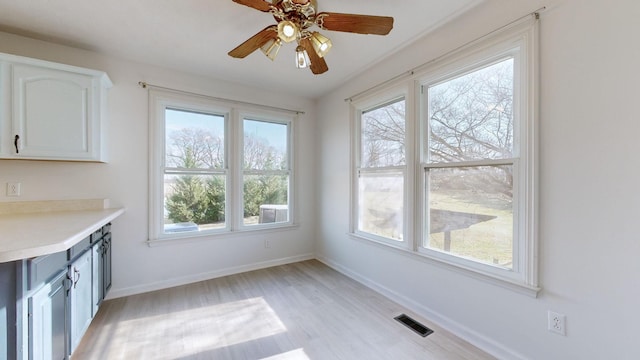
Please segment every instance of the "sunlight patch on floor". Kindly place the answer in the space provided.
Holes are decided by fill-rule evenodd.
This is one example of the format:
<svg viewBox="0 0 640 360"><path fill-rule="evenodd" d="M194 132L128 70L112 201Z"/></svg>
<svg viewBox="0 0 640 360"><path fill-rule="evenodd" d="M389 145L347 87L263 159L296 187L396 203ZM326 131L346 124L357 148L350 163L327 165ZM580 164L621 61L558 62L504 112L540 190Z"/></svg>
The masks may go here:
<svg viewBox="0 0 640 360"><path fill-rule="evenodd" d="M115 331L129 334L129 343L136 343L136 334L146 334L140 338L149 339L149 334L157 333L157 338L176 339L170 344L151 344L140 341L137 345L142 347L149 346L173 348L182 346L184 355L197 354L276 335L288 331L275 312L263 298L261 297L209 306L177 310L157 315L145 316L120 323ZM148 324L159 324L152 327Z"/></svg>
<svg viewBox="0 0 640 360"><path fill-rule="evenodd" d="M304 349L300 348L300 349L293 350L288 352L276 355L266 358L260 359L263 360L310 360L310 359L305 352Z"/></svg>

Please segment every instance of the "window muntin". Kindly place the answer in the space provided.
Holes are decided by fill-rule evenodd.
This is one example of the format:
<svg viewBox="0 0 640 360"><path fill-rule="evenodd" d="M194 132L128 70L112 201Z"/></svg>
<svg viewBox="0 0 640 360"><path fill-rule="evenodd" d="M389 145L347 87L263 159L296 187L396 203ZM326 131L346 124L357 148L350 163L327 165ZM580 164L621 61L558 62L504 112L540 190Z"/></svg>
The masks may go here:
<svg viewBox="0 0 640 360"><path fill-rule="evenodd" d="M425 138L427 162L424 166L426 183L425 200L425 228L422 246L426 249L448 254L462 259L481 263L509 270L513 269L518 249L514 242L515 231L514 192L514 162L514 127L514 57L509 57L486 65L481 65L462 75L445 79L426 87L426 98L428 114Z"/></svg>
<svg viewBox="0 0 640 360"><path fill-rule="evenodd" d="M289 222L290 158L288 154L289 124L257 120L246 117L243 121L244 138L243 145L243 202L244 206L243 225L250 226Z"/></svg>
<svg viewBox="0 0 640 360"><path fill-rule="evenodd" d="M355 231L364 236L395 243L403 241L404 236L406 165L406 123L405 119L406 102L403 96L380 104L362 109L359 113L358 121L359 141L356 173L357 181L355 185L357 189L357 219Z"/></svg>

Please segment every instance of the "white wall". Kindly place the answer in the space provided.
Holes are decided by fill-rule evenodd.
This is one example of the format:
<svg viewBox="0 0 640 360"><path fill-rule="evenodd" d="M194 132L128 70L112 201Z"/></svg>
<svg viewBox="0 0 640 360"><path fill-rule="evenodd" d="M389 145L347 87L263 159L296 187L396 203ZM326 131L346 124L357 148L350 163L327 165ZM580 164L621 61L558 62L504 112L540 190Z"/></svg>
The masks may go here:
<svg viewBox="0 0 640 360"><path fill-rule="evenodd" d="M449 24L381 63L318 102L318 127L320 134L319 214L320 218L316 255L324 261L379 289L505 359L639 359L640 355L637 338L640 321L640 238L637 225L640 214L640 196L637 190L640 179L640 118L638 109L640 76L640 3L636 0L575 0L523 1L489 0L467 15ZM349 160L341 155L349 152L349 111L344 99L447 52L544 5L548 8L541 15L541 55L539 232L540 236L540 282L543 289L536 299L439 267L434 263L347 236L349 212ZM567 315L567 337L547 332L548 309Z"/></svg>
<svg viewBox="0 0 640 360"><path fill-rule="evenodd" d="M324 260L379 289L504 358L553 359L640 359L636 338L640 315L637 306L640 296L640 238L637 233L640 198L636 189L640 181L640 166L636 158L640 151L640 121L636 107L640 93L640 48L638 44L640 5L636 0L488 0L471 13L438 30L321 99L315 115L312 101L292 96L283 99L273 93L125 61L93 53L0 33L0 51L108 71L115 85L109 93L110 163L104 164L16 161L0 160L0 186L8 181L22 182L23 200L66 199L109 197L114 205L126 207L126 213L114 222L114 295L122 295L308 256L314 251ZM348 106L343 99L434 58L543 5L549 6L541 18L540 199L540 281L543 288L537 300L482 282L422 260L348 237L349 181L349 125ZM298 129L301 226L293 231L147 248L147 94L136 85L139 80L216 96L305 110ZM546 311L550 309L567 315L567 337L562 337L546 331ZM264 236L272 242L270 250L263 247ZM0 190L0 201L14 201ZM315 134L321 137L316 149ZM314 223L320 217L317 233Z"/></svg>
<svg viewBox="0 0 640 360"><path fill-rule="evenodd" d="M126 208L126 213L113 222L113 286L110 296L121 296L265 266L312 257L315 220L315 169L313 165L315 140L314 110L313 101L295 96L280 97L272 91L249 88L214 80L117 59L91 52L45 43L0 32L0 52L9 53L106 71L115 85L109 90L109 164L30 161L0 160L0 185L12 181L22 183L22 195L18 201L61 199L110 198L113 206ZM147 239L148 195L148 105L147 92L136 84L141 80L154 84L219 97L306 111L297 124L297 159L298 163L300 226L294 230L242 236L222 239L208 238L201 241L166 245L149 248L145 243ZM0 201L15 201L17 198L7 198L3 189L0 193ZM265 250L264 239L269 239L271 246Z"/></svg>

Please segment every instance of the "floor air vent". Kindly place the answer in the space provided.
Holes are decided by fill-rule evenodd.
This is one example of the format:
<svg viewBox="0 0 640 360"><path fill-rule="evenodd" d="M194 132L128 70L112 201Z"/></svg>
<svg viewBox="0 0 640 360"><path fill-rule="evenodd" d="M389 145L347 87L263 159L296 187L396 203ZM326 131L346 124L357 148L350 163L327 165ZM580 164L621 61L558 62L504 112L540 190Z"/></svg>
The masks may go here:
<svg viewBox="0 0 640 360"><path fill-rule="evenodd" d="M425 337L433 333L433 330L432 330L416 321L405 314L393 318L406 326L423 337Z"/></svg>

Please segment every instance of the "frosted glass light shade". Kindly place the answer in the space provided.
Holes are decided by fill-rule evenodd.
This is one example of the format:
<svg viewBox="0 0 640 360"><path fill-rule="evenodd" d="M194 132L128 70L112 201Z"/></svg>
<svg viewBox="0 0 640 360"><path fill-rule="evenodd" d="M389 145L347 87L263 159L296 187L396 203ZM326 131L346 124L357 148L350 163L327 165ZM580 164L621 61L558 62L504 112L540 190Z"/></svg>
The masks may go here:
<svg viewBox="0 0 640 360"><path fill-rule="evenodd" d="M270 59L273 61L276 57L280 49L282 44L280 40L281 39L273 39L271 40L270 40L261 47L261 51Z"/></svg>
<svg viewBox="0 0 640 360"><path fill-rule="evenodd" d="M328 53L332 46L332 43L330 39L324 36L318 32L313 32L310 38L312 45L318 56L323 57Z"/></svg>

